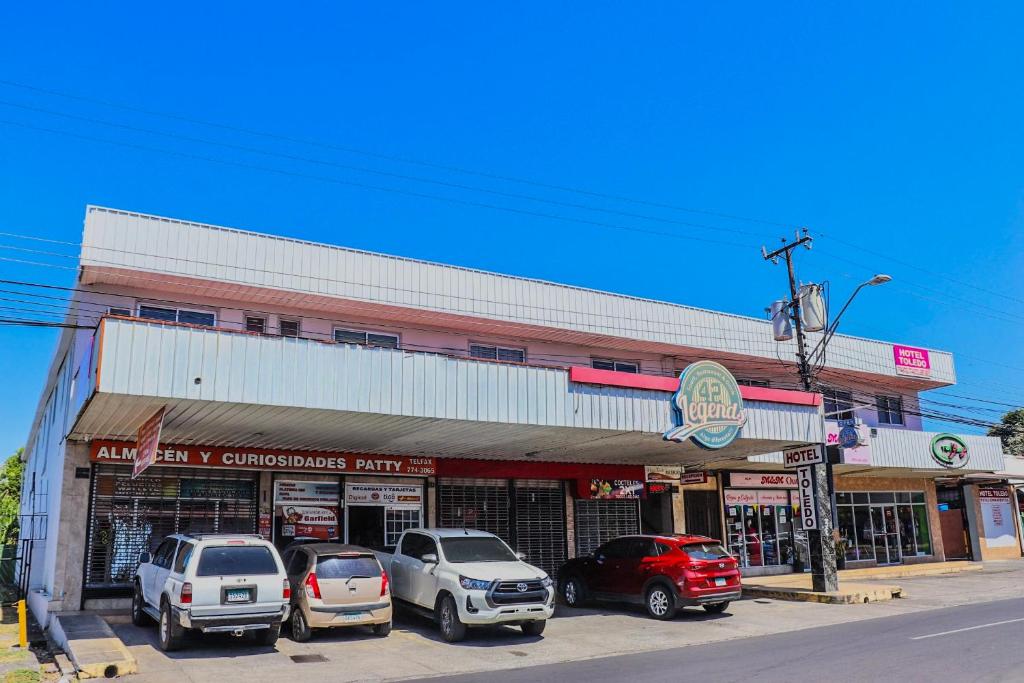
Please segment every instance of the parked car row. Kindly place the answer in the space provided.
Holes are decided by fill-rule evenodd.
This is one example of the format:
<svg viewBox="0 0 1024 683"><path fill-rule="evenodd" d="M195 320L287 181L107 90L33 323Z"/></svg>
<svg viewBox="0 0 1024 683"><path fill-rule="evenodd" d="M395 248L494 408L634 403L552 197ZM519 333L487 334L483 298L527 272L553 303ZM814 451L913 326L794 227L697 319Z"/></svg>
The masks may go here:
<svg viewBox="0 0 1024 683"><path fill-rule="evenodd" d="M281 555L271 543L256 535L176 534L165 538L153 553L142 553L135 577L131 614L136 626L157 621L160 647L167 651L180 648L187 631L249 635L262 645L275 645L287 620L293 640L306 641L319 629L365 625L382 638L391 632L394 603L433 618L446 642L460 641L469 627L502 624L519 626L525 635L540 636L555 610L556 587L567 607L578 607L591 600L642 603L652 618L671 619L680 607L701 605L709 612L721 612L742 593L738 562L716 540L698 536L626 536L607 542L590 555L570 560L559 571L558 584L543 571L527 563L501 539L486 532L464 529L409 529L402 534L393 553L376 552L357 546L311 541L291 544Z"/></svg>

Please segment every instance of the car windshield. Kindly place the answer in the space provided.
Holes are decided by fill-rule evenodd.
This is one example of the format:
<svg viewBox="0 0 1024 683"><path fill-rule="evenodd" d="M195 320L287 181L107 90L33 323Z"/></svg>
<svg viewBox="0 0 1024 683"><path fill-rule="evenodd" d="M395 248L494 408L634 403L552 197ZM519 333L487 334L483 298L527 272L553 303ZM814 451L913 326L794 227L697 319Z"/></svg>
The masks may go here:
<svg viewBox="0 0 1024 683"><path fill-rule="evenodd" d="M381 576L381 568L376 558L364 556L318 556L316 563L315 573L319 579L348 579L355 576L373 578Z"/></svg>
<svg viewBox="0 0 1024 683"><path fill-rule="evenodd" d="M441 545L446 559L451 563L516 561L518 559L500 539L492 537L467 536L466 537L441 538Z"/></svg>
<svg viewBox="0 0 1024 683"><path fill-rule="evenodd" d="M680 549L688 555L691 559L700 560L718 560L730 557L730 555L722 545L716 542L707 542L690 543L681 545Z"/></svg>
<svg viewBox="0 0 1024 683"><path fill-rule="evenodd" d="M215 546L202 549L196 573L197 576L227 576L250 575L265 575L278 573L278 568L270 549L264 546Z"/></svg>

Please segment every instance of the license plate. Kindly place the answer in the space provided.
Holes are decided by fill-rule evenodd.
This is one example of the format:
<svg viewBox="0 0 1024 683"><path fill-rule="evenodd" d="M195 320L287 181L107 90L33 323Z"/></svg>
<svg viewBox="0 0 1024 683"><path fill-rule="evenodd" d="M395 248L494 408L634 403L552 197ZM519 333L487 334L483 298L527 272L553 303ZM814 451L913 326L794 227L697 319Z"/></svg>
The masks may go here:
<svg viewBox="0 0 1024 683"><path fill-rule="evenodd" d="M341 615L342 621L349 622L356 622L361 620L367 616L367 612L354 612L352 613L345 613Z"/></svg>
<svg viewBox="0 0 1024 683"><path fill-rule="evenodd" d="M247 589L228 589L226 592L226 602L249 602L251 599L251 590L246 588Z"/></svg>
<svg viewBox="0 0 1024 683"><path fill-rule="evenodd" d="M719 578L715 578L715 586L725 586L727 583L727 579L723 577L717 577Z"/></svg>

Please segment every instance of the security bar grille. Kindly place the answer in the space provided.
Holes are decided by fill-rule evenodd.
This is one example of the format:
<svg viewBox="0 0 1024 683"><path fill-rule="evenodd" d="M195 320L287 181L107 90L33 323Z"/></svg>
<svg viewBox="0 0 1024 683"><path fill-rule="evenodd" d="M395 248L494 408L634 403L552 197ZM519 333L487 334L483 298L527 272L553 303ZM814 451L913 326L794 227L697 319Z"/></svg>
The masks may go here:
<svg viewBox="0 0 1024 683"><path fill-rule="evenodd" d="M619 536L640 533L639 516L639 499L615 500L596 500L576 499L574 512L576 535L577 556L590 555L600 544Z"/></svg>
<svg viewBox="0 0 1024 683"><path fill-rule="evenodd" d="M507 480L459 480L441 479L438 485L438 507L439 525L443 528L467 528L485 531L493 534L512 545L510 514L510 495Z"/></svg>
<svg viewBox="0 0 1024 683"><path fill-rule="evenodd" d="M515 504L516 550L525 554L525 561L542 569L550 576L555 576L559 568L566 560L565 496L560 482L552 482L556 487L531 485L527 482L515 482Z"/></svg>

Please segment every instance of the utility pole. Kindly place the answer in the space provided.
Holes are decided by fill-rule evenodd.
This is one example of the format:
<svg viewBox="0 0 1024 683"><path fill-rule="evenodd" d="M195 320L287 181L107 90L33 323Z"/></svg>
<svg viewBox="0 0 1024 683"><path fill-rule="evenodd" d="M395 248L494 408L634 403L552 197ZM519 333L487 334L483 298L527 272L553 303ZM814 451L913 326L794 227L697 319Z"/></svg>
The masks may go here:
<svg viewBox="0 0 1024 683"><path fill-rule="evenodd" d="M832 466L826 457L826 463L811 466L816 513L817 529L806 529L810 553L812 581L812 589L816 592L829 592L838 590L837 564L833 528L834 494L832 486ZM795 240L789 244L783 237L783 246L770 253L762 246L762 254L765 260L777 264L781 256L786 262L791 300L786 308L794 324L797 343L798 370L804 391L812 391L812 377L807 351L793 261L793 250L802 246L810 250L813 239L805 228L795 234ZM819 443L822 454L827 454L826 443ZM824 433L824 418L822 418L822 433Z"/></svg>

